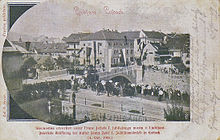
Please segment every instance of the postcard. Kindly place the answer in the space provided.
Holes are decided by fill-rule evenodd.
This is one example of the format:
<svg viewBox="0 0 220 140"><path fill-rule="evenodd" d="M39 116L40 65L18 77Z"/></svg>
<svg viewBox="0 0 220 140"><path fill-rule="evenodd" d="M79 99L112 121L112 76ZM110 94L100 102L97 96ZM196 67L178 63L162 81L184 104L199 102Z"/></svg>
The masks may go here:
<svg viewBox="0 0 220 140"><path fill-rule="evenodd" d="M139 0L135 1L129 0L95 0L91 1L81 0L33 0L0 0L0 27L1 31L0 44L1 55L0 104L0 140L26 140L30 139L42 140L46 139L50 140L68 140L72 139L83 140L131 140L135 139L142 140L168 140L172 139L179 140L210 140L220 140L220 77L220 63L219 0L190 0Z"/></svg>

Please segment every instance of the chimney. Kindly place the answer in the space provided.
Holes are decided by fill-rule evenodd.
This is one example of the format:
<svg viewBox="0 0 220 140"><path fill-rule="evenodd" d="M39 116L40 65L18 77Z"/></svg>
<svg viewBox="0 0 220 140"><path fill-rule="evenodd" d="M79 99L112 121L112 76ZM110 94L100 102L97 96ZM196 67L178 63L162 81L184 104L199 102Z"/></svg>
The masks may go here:
<svg viewBox="0 0 220 140"><path fill-rule="evenodd" d="M167 35L163 37L163 43L166 44L167 44Z"/></svg>
<svg viewBox="0 0 220 140"><path fill-rule="evenodd" d="M20 35L19 42L22 42L22 39Z"/></svg>
<svg viewBox="0 0 220 140"><path fill-rule="evenodd" d="M127 44L127 37L125 36L124 37L126 46Z"/></svg>
<svg viewBox="0 0 220 140"><path fill-rule="evenodd" d="M25 47L28 52L30 49L30 43L32 42L25 42Z"/></svg>

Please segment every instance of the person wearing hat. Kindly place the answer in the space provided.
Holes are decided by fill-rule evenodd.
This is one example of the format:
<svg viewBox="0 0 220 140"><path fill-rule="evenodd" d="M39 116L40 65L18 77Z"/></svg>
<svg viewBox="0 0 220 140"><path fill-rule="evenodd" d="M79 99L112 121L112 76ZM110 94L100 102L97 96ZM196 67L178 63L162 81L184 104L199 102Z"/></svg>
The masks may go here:
<svg viewBox="0 0 220 140"><path fill-rule="evenodd" d="M159 91L159 95L158 93L159 96L158 101L161 101L162 100L163 92L162 87Z"/></svg>

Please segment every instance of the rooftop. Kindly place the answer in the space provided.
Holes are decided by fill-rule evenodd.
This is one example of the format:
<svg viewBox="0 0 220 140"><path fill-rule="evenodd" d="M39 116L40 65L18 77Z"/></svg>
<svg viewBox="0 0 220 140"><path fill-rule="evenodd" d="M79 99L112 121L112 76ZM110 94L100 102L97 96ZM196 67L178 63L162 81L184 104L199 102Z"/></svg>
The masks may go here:
<svg viewBox="0 0 220 140"><path fill-rule="evenodd" d="M121 32L122 35L127 37L127 39L132 40L139 38L140 32L141 31L124 31L126 32Z"/></svg>
<svg viewBox="0 0 220 140"><path fill-rule="evenodd" d="M46 42L46 44L42 42L32 42L30 45L30 50L35 50L39 53L66 53L66 50L68 46L66 43L49 43L47 44Z"/></svg>
<svg viewBox="0 0 220 140"><path fill-rule="evenodd" d="M21 53L22 54L29 53L26 49L18 45L14 44L10 41L7 39L6 39L4 44L3 51L3 52L7 52L8 54L8 52Z"/></svg>
<svg viewBox="0 0 220 140"><path fill-rule="evenodd" d="M69 37L64 37L63 40L64 41L68 43L74 42L78 42L81 41L82 38L86 36L90 35L90 33L75 33L68 36Z"/></svg>
<svg viewBox="0 0 220 140"><path fill-rule="evenodd" d="M123 35L117 31L105 30L101 30L97 32L96 32L82 38L82 40L86 41L89 40L120 40L125 39Z"/></svg>
<svg viewBox="0 0 220 140"><path fill-rule="evenodd" d="M161 32L155 31L146 31L142 30L146 35L148 38L161 39L165 38L163 37L167 35Z"/></svg>

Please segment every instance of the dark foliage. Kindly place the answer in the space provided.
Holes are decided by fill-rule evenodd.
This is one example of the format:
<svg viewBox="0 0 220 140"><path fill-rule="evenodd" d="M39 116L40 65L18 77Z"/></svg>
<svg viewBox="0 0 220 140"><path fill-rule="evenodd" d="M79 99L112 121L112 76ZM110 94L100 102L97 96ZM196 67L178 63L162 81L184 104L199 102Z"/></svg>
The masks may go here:
<svg viewBox="0 0 220 140"><path fill-rule="evenodd" d="M140 114L140 112L136 110L131 110L128 112L133 113Z"/></svg>
<svg viewBox="0 0 220 140"><path fill-rule="evenodd" d="M70 89L71 87L71 81L69 80L58 80L60 81L55 81L45 82L33 84L23 85L23 90L22 90L17 93L13 95L14 100L19 103L23 103L27 101L34 100L42 98L46 98L45 97L49 99L54 98L58 98L59 95L58 90L58 89L62 90L66 89Z"/></svg>
<svg viewBox="0 0 220 140"><path fill-rule="evenodd" d="M164 109L164 117L166 120L167 121L189 121L190 119L190 117L189 112L184 111L183 108L183 107L174 106L174 104L171 109L169 106L167 110Z"/></svg>

